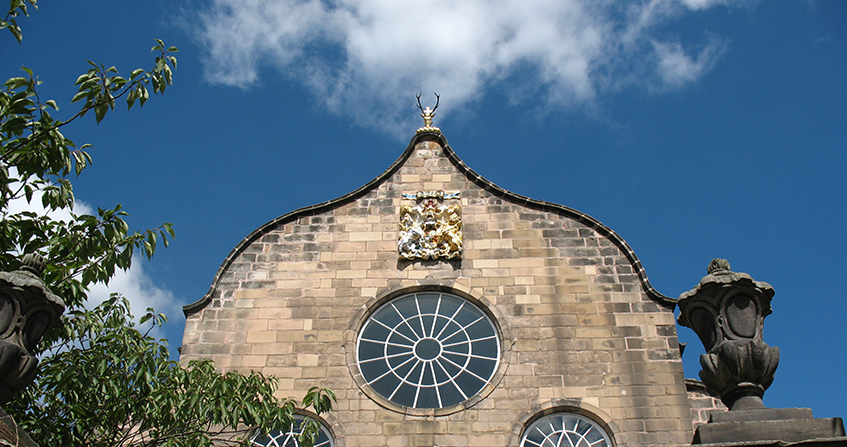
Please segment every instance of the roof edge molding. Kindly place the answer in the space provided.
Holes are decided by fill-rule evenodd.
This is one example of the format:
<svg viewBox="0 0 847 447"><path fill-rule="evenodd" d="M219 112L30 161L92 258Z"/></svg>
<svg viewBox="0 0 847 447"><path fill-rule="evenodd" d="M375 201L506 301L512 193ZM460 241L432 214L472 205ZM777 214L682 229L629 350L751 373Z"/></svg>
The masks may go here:
<svg viewBox="0 0 847 447"><path fill-rule="evenodd" d="M226 270L245 248L271 230L300 218L319 214L358 199L377 187L395 173L412 154L417 143L422 140L435 140L439 142L450 162L474 184L500 198L540 211L556 213L573 219L595 230L600 234L610 239L624 254L631 263L646 293L651 299L664 306L671 309L676 305L676 300L660 293L651 285L642 264L626 241L610 228L588 215L571 208L556 203L537 200L511 192L496 185L475 172L460 159L448 144L446 139L440 132L426 131L417 134L412 138L408 146L398 159L381 174L358 189L332 200L294 210L268 222L252 232L236 245L219 268L207 293L196 302L183 306L183 314L189 316L203 309L210 301Z"/></svg>

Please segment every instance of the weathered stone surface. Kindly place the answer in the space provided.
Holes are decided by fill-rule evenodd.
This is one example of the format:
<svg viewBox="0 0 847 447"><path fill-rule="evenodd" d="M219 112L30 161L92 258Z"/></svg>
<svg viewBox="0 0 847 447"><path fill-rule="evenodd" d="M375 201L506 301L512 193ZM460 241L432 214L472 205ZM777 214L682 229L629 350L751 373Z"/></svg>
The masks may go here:
<svg viewBox="0 0 847 447"><path fill-rule="evenodd" d="M18 426L12 417L6 414L4 410L0 407L0 446L19 447L38 447L38 445L31 439L29 435Z"/></svg>
<svg viewBox="0 0 847 447"><path fill-rule="evenodd" d="M721 402L720 397L710 393L702 382L692 379L685 379L686 387L691 408L692 423L695 430L700 426L710 421L715 417L728 410L725 405Z"/></svg>
<svg viewBox="0 0 847 447"><path fill-rule="evenodd" d="M20 269L10 272L0 272L0 405L4 405L17 393L29 385L36 376L38 362L37 347L46 330L61 324L60 317L64 310L64 305L61 299L53 293L42 280L40 275L45 266L45 259L39 254L28 254L23 256Z"/></svg>
<svg viewBox="0 0 847 447"><path fill-rule="evenodd" d="M801 419L746 421L711 423L699 426L693 444L711 444L748 441L753 442L771 441L798 442L811 440L844 437L845 433L841 418L822 418L818 419Z"/></svg>
<svg viewBox="0 0 847 447"><path fill-rule="evenodd" d="M742 411L736 411L711 414L709 421L713 423L734 422L761 421L790 420L794 420L813 419L813 414L811 409L807 408L788 408L778 409L767 408L761 409Z"/></svg>
<svg viewBox="0 0 847 447"><path fill-rule="evenodd" d="M608 427L618 446L689 445L693 431L672 313L673 301L653 290L632 250L618 235L590 217L562 206L536 201L504 191L474 173L457 158L441 136L424 133L416 137L405 154L382 176L348 196L287 214L250 234L225 260L207 296L186 308L187 319L181 362L201 357L214 359L221 370L259 370L281 377L280 396L299 398L314 385L334 389L340 400L329 424L343 447L386 445L518 446L522 429L542 412L563 409L589 415ZM418 290L444 290L474 300L496 321L502 339L501 366L485 393L448 412L403 411L370 397L355 364L356 335L364 319L389 296ZM397 252L400 205L411 203L400 194L434 190L459 191L464 237L462 260L400 260Z"/></svg>
<svg viewBox="0 0 847 447"><path fill-rule="evenodd" d="M713 393L718 394L731 411L764 408L762 396L773 380L779 360L779 348L768 346L763 340L763 319L771 313L770 303L775 291L769 284L753 280L748 274L731 272L729 263L723 259L713 259L708 268L708 273L695 288L682 294L677 302L680 308L679 324L694 329L707 352L700 357L701 366L700 377Z"/></svg>

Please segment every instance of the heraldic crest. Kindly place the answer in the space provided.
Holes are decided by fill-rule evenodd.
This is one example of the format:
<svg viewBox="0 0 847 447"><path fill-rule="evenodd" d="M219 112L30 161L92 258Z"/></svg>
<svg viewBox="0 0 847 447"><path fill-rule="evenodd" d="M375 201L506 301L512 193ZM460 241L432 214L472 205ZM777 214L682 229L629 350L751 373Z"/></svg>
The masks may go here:
<svg viewBox="0 0 847 447"><path fill-rule="evenodd" d="M402 205L400 210L399 247L399 253L400 259L412 260L417 259L435 259L439 258L454 259L461 259L462 251L462 234L461 207L457 205L448 206L443 204L443 199L453 199L459 197L459 193L446 194L442 191L431 191L412 194L403 194L403 198L417 200L417 205Z"/></svg>

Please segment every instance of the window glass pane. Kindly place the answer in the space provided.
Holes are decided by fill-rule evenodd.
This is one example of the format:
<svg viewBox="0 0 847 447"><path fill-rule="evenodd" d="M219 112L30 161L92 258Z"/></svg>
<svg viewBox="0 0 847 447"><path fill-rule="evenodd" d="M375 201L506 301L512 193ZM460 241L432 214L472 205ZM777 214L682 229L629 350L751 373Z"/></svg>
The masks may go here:
<svg viewBox="0 0 847 447"><path fill-rule="evenodd" d="M401 405L409 407L413 407L416 388L411 385L406 383L402 383L398 387L394 389L392 394L389 395L391 400Z"/></svg>

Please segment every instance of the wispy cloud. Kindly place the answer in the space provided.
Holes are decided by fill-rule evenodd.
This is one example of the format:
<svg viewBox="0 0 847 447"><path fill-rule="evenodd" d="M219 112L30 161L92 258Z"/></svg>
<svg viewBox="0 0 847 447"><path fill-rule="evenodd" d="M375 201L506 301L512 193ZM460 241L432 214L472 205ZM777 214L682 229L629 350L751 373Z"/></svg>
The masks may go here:
<svg viewBox="0 0 847 447"><path fill-rule="evenodd" d="M733 0L649 0L633 3L605 0L439 0L417 1L385 0L213 0L207 8L197 13L197 35L205 50L206 78L213 83L248 88L261 83L262 69L273 68L310 87L331 110L354 117L360 125L394 129L410 128L408 108L411 94L420 90L441 92L455 109L467 105L489 88L510 92L511 99L518 102L544 95L549 105L569 108L594 105L599 95L627 87L661 90L681 88L706 74L720 56L724 44L717 38L704 36L705 44L681 42L654 35L655 28L685 15L728 3ZM514 88L515 79L520 78L520 86Z"/></svg>
<svg viewBox="0 0 847 447"><path fill-rule="evenodd" d="M653 42L657 61L658 72L665 86L675 88L694 81L710 70L717 59L724 50L725 44L712 39L698 54L695 59L685 52L681 44L677 43L669 43Z"/></svg>
<svg viewBox="0 0 847 447"><path fill-rule="evenodd" d="M157 313L164 313L171 318L177 318L181 316L181 308L171 291L156 284L154 280L145 270L144 264L146 260L134 254L132 266L128 271L117 270L115 275L107 286L101 283L93 286L89 290L87 307L92 307L104 301L113 293L119 293L127 298L130 302L133 314L137 317L143 316L148 308L154 308Z"/></svg>
<svg viewBox="0 0 847 447"><path fill-rule="evenodd" d="M126 271L118 270L108 285L98 284L90 288L86 307L91 308L106 300L112 292L119 293L129 299L133 313L137 316L143 315L148 307L152 307L158 312L162 312L173 318L181 318L181 307L171 292L166 288L156 284L154 280L145 270L144 265L145 259L138 255L134 255L131 269ZM42 205L40 192L36 191L29 203L22 198L11 201L6 211L7 215L17 214L23 211L29 211L41 215L46 215L55 220L70 221L72 217L69 210L65 209L53 210L47 210ZM88 214L96 216L96 209L84 202L77 200L74 205L74 213L78 215ZM14 178L16 174L13 167L9 172Z"/></svg>

